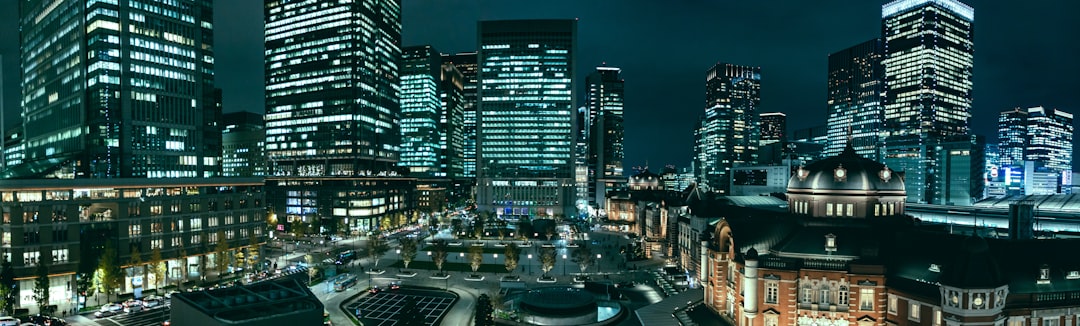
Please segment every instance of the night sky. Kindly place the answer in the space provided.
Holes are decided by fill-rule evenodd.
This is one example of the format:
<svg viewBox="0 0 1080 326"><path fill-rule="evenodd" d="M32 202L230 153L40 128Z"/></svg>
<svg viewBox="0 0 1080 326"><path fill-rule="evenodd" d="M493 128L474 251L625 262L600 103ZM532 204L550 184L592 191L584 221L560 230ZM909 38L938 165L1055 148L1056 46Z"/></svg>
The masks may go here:
<svg viewBox="0 0 1080 326"><path fill-rule="evenodd" d="M579 18L577 76L580 91L585 76L600 63L622 68L626 86L626 157L624 165L630 167L648 164L655 170L665 164L688 165L692 151L693 126L704 109L704 72L718 62L762 66L761 112L778 111L788 113L788 130L825 124L826 72L828 54L880 35L880 7L883 1L847 0L777 0L765 1L687 0L664 1L648 0L403 0L403 45L431 44L444 53L475 51L477 20L552 18ZM1080 22L1072 17L1080 11L1079 2L1055 0L998 1L966 0L975 10L975 65L973 131L995 142L996 114L1003 109L1043 105L1080 114ZM215 43L218 86L224 89L225 111L263 111L262 0L216 0ZM3 57L4 109L8 126L17 119L18 55L16 0L0 0L0 53Z"/></svg>

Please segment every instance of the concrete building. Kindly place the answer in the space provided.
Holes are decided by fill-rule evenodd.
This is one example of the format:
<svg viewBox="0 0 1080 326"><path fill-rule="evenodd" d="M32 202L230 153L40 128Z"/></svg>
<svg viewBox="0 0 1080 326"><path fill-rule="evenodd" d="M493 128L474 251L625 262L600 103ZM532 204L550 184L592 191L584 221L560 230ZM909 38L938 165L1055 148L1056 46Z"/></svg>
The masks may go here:
<svg viewBox="0 0 1080 326"><path fill-rule="evenodd" d="M223 115L222 144L222 175L228 177L240 177L265 176L267 171L264 149L266 134L264 129L265 125L261 114L249 112L236 112Z"/></svg>

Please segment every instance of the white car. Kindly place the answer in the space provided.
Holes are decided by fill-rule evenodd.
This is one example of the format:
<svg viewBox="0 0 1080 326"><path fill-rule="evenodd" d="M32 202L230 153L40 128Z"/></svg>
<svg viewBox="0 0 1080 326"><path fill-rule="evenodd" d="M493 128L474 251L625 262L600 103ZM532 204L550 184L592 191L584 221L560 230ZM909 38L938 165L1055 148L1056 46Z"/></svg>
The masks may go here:
<svg viewBox="0 0 1080 326"><path fill-rule="evenodd" d="M3 316L5 317L0 317L0 326L17 326L22 322L18 319L10 316Z"/></svg>
<svg viewBox="0 0 1080 326"><path fill-rule="evenodd" d="M121 313L125 307L123 305L114 303L110 303L102 306L98 311L94 313L95 317L101 318L102 317L106 317Z"/></svg>

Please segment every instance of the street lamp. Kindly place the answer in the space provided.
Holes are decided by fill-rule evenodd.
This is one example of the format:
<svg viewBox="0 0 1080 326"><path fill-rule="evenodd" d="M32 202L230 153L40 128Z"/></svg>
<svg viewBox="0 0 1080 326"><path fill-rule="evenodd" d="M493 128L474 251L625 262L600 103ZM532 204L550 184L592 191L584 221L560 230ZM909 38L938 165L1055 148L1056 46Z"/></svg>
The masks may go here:
<svg viewBox="0 0 1080 326"><path fill-rule="evenodd" d="M529 273L531 276L531 261L533 257L533 255L532 254L528 254L527 256L529 260L529 264L528 270L529 268Z"/></svg>
<svg viewBox="0 0 1080 326"><path fill-rule="evenodd" d="M562 255L564 270L563 276L567 275L566 272L566 265L567 255L565 254Z"/></svg>
<svg viewBox="0 0 1080 326"><path fill-rule="evenodd" d="M601 254L597 254L596 256L597 260L597 273L600 274L600 270L601 258L602 258Z"/></svg>

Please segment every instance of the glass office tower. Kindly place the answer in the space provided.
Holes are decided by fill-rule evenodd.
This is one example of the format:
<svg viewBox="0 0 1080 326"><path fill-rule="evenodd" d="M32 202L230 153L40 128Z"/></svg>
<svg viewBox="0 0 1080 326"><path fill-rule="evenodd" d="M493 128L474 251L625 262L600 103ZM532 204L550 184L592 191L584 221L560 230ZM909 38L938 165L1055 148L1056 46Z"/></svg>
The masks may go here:
<svg viewBox="0 0 1080 326"><path fill-rule="evenodd" d="M570 215L574 213L574 119L574 57L576 53L576 20L518 20L514 21L483 21L479 23L478 95L480 100L477 117L478 176L477 203L482 211L492 210L505 217Z"/></svg>
<svg viewBox="0 0 1080 326"><path fill-rule="evenodd" d="M309 223L312 232L343 232L345 228L356 234L408 224L415 220L415 179L399 177L397 169L401 138L399 127L401 113L399 78L401 31L400 0L319 1L268 0L264 7L265 22L266 150L269 167L267 182L267 198L273 212L283 221ZM438 105L439 98L428 99Z"/></svg>
<svg viewBox="0 0 1080 326"><path fill-rule="evenodd" d="M417 46L402 49L401 76L401 151L398 165L407 169L410 176L430 178L446 177L446 171L440 168L440 156L442 152L439 140L443 133L440 129L441 101L440 97L441 55L430 46Z"/></svg>
<svg viewBox="0 0 1080 326"><path fill-rule="evenodd" d="M22 96L25 163L6 171L5 177L18 178L56 177L61 178L107 178L126 177L149 178L208 177L217 175L220 168L220 93L214 89L213 14L211 0L131 1L19 0L21 38Z"/></svg>
<svg viewBox="0 0 1080 326"><path fill-rule="evenodd" d="M400 113L398 76L401 51L400 2L395 0L374 0L347 2L283 1L266 1L265 14L266 149L272 176L351 176L385 174L397 164L400 141L399 120Z"/></svg>
<svg viewBox="0 0 1080 326"><path fill-rule="evenodd" d="M884 46L881 39L874 39L828 55L828 88L827 107L828 143L826 149L826 156L839 155L845 147L849 139L853 142L852 147L863 157L877 161L881 160L881 143L880 134L883 123L883 114L882 97L885 91L884 70L881 61L884 55Z"/></svg>
<svg viewBox="0 0 1080 326"><path fill-rule="evenodd" d="M760 147L774 143L782 142L786 141L786 130L787 126L786 121L786 114L779 112L769 112L759 114L760 128L761 132Z"/></svg>
<svg viewBox="0 0 1080 326"><path fill-rule="evenodd" d="M621 68L601 66L586 78L587 104L589 114L588 127L588 148L589 206L597 208L606 208L606 193L624 186L626 182L623 172L624 144L624 81L621 76Z"/></svg>
<svg viewBox="0 0 1080 326"><path fill-rule="evenodd" d="M453 65L462 75L463 100L462 105L463 114L462 137L462 178L472 179L476 178L476 132L477 84L477 52L461 53L453 55L443 55L444 62Z"/></svg>
<svg viewBox="0 0 1080 326"><path fill-rule="evenodd" d="M890 168L905 172L909 202L934 203L934 198L941 198L944 180L936 180L933 172L938 166L936 148L942 143L966 139L969 133L969 122L972 99L974 9L956 0L897 0L882 6L882 33L885 49L884 65L886 86L884 113L885 131L885 162Z"/></svg>
<svg viewBox="0 0 1080 326"><path fill-rule="evenodd" d="M999 158L1002 167L1011 167L1015 168L1024 166L1024 161L1035 162L1036 166L1045 168L1053 172L1064 175L1072 172L1074 126L1072 114L1058 109L1039 107L1033 107L1025 109L1016 108L1000 112L998 122L998 144Z"/></svg>
<svg viewBox="0 0 1080 326"><path fill-rule="evenodd" d="M706 102L705 113L699 125L695 150L697 176L700 181L711 189L725 193L730 187L730 169L736 164L756 164L757 150L761 136L757 109L760 102L761 68L723 63L718 63L706 72Z"/></svg>

